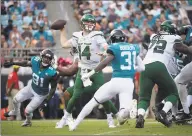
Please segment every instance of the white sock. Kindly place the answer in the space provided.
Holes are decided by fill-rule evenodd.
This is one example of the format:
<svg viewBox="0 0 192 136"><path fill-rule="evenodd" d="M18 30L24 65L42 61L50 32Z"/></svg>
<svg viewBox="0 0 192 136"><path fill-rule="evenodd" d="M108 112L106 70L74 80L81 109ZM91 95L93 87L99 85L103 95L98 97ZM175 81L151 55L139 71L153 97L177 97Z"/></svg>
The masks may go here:
<svg viewBox="0 0 192 136"><path fill-rule="evenodd" d="M29 122L32 120L33 114L34 113L27 114L26 112L26 121Z"/></svg>
<svg viewBox="0 0 192 136"><path fill-rule="evenodd" d="M93 97L84 107L78 116L74 123L74 126L77 127L82 121L86 116L90 114L94 107L98 105L98 104L94 99Z"/></svg>
<svg viewBox="0 0 192 136"><path fill-rule="evenodd" d="M63 109L63 114L65 114L66 110L67 109Z"/></svg>
<svg viewBox="0 0 192 136"><path fill-rule="evenodd" d="M106 114L107 116L107 118L113 118L111 112L110 114Z"/></svg>
<svg viewBox="0 0 192 136"><path fill-rule="evenodd" d="M70 116L70 112L69 114L66 110L65 113L63 117L61 118L66 119Z"/></svg>
<svg viewBox="0 0 192 136"><path fill-rule="evenodd" d="M178 87L178 91L180 100L184 111L184 113L189 114L189 109L187 101L187 97L188 93L186 87L186 85L179 84L177 85Z"/></svg>
<svg viewBox="0 0 192 136"><path fill-rule="evenodd" d="M141 108L139 108L138 111L138 115L140 115L144 116L145 114L145 110Z"/></svg>
<svg viewBox="0 0 192 136"><path fill-rule="evenodd" d="M167 103L166 101L162 110L166 112L166 113L172 108L173 104L169 101L167 101Z"/></svg>
<svg viewBox="0 0 192 136"><path fill-rule="evenodd" d="M172 110L172 115L176 116L176 115L178 111L178 101L177 103L173 105Z"/></svg>
<svg viewBox="0 0 192 136"><path fill-rule="evenodd" d="M161 103L165 104L165 99L164 101L163 99Z"/></svg>
<svg viewBox="0 0 192 136"><path fill-rule="evenodd" d="M18 113L20 113L20 109L21 103L17 102L13 102L14 110L16 111L16 115Z"/></svg>
<svg viewBox="0 0 192 136"><path fill-rule="evenodd" d="M188 95L187 98L188 106L189 108L192 104L192 95Z"/></svg>

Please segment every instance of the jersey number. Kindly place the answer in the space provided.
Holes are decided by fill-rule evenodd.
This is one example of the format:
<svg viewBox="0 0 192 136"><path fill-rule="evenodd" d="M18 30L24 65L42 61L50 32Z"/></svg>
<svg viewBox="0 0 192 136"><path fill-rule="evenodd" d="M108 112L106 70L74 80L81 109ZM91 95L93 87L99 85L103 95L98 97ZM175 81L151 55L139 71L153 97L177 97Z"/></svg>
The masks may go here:
<svg viewBox="0 0 192 136"><path fill-rule="evenodd" d="M40 83L40 87L43 87L43 84L44 78L39 78L39 76L37 74L33 73L32 78L33 76L32 80L33 78L33 83L38 86L39 86ZM40 80L40 81L39 82L39 80Z"/></svg>
<svg viewBox="0 0 192 136"><path fill-rule="evenodd" d="M83 56L87 57L87 60L90 60L91 52L90 54L90 49L89 44L88 47L87 45L81 53L81 46L78 46L79 50L79 56L81 60L81 56Z"/></svg>
<svg viewBox="0 0 192 136"><path fill-rule="evenodd" d="M167 41L163 40L157 40L159 41L155 40L152 40L151 44L149 48L150 49L155 45L153 52L156 53L158 53L163 54L167 44Z"/></svg>
<svg viewBox="0 0 192 136"><path fill-rule="evenodd" d="M127 65L121 65L121 70L131 70L133 64L133 67L135 70L135 66L136 62L135 64L136 60L136 51L131 52L129 51L124 51L122 52L121 53L121 57L122 57L126 56L125 63L126 61ZM132 62L133 59L133 63Z"/></svg>

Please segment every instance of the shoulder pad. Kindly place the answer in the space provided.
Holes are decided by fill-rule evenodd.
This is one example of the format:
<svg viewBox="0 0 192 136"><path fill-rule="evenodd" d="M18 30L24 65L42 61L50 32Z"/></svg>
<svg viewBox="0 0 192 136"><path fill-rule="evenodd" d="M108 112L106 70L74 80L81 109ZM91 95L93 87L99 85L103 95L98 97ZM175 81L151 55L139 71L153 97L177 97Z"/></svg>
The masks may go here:
<svg viewBox="0 0 192 136"><path fill-rule="evenodd" d="M77 38L81 36L82 36L82 31L78 31L80 32L75 32L71 35L76 38Z"/></svg>
<svg viewBox="0 0 192 136"><path fill-rule="evenodd" d="M98 36L96 35L104 36L103 32L101 31L93 31L88 35L91 37Z"/></svg>

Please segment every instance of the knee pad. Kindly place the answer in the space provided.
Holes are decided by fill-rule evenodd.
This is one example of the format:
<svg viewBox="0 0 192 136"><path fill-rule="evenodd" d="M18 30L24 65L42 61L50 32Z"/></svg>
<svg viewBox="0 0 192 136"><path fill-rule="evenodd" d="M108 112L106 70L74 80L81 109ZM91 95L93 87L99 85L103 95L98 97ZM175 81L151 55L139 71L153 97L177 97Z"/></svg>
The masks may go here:
<svg viewBox="0 0 192 136"><path fill-rule="evenodd" d="M25 110L26 115L27 114L29 114L33 113L34 109L30 106L27 106Z"/></svg>
<svg viewBox="0 0 192 136"><path fill-rule="evenodd" d="M13 99L13 103L15 104L19 103L16 98L15 96Z"/></svg>
<svg viewBox="0 0 192 136"><path fill-rule="evenodd" d="M129 116L129 110L124 108L123 108L119 110L119 117L123 119L121 120L127 119Z"/></svg>

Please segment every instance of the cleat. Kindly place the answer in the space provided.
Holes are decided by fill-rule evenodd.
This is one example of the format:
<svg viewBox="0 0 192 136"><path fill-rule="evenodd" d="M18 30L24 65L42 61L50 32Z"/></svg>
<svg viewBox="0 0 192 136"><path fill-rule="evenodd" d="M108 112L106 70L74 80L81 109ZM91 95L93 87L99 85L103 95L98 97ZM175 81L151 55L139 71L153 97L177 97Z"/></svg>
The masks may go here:
<svg viewBox="0 0 192 136"><path fill-rule="evenodd" d="M64 128L62 127L67 126L67 122L66 119L62 118L58 123L57 121L55 128Z"/></svg>
<svg viewBox="0 0 192 136"><path fill-rule="evenodd" d="M15 116L16 114L14 110L4 113L4 116L7 117Z"/></svg>
<svg viewBox="0 0 192 136"><path fill-rule="evenodd" d="M112 117L108 117L110 118L107 118L108 126L110 128L115 128L117 126L114 125L114 121Z"/></svg>
<svg viewBox="0 0 192 136"><path fill-rule="evenodd" d="M136 124L135 128L144 128L144 123L145 121L143 116L142 115L138 115L137 117Z"/></svg>
<svg viewBox="0 0 192 136"><path fill-rule="evenodd" d="M176 116L175 122L177 125L184 124L189 124L188 121L189 123L192 119L192 116L189 114L187 114L183 112L184 113L180 113L180 114Z"/></svg>
<svg viewBox="0 0 192 136"><path fill-rule="evenodd" d="M24 123L20 126L25 127L31 127L32 125L33 124L29 121L24 121Z"/></svg>
<svg viewBox="0 0 192 136"><path fill-rule="evenodd" d="M156 119L157 121L162 123L163 124L168 127L170 127L172 123L172 121L169 121L167 118L167 113L166 115L165 111L161 110L161 111L157 113Z"/></svg>

